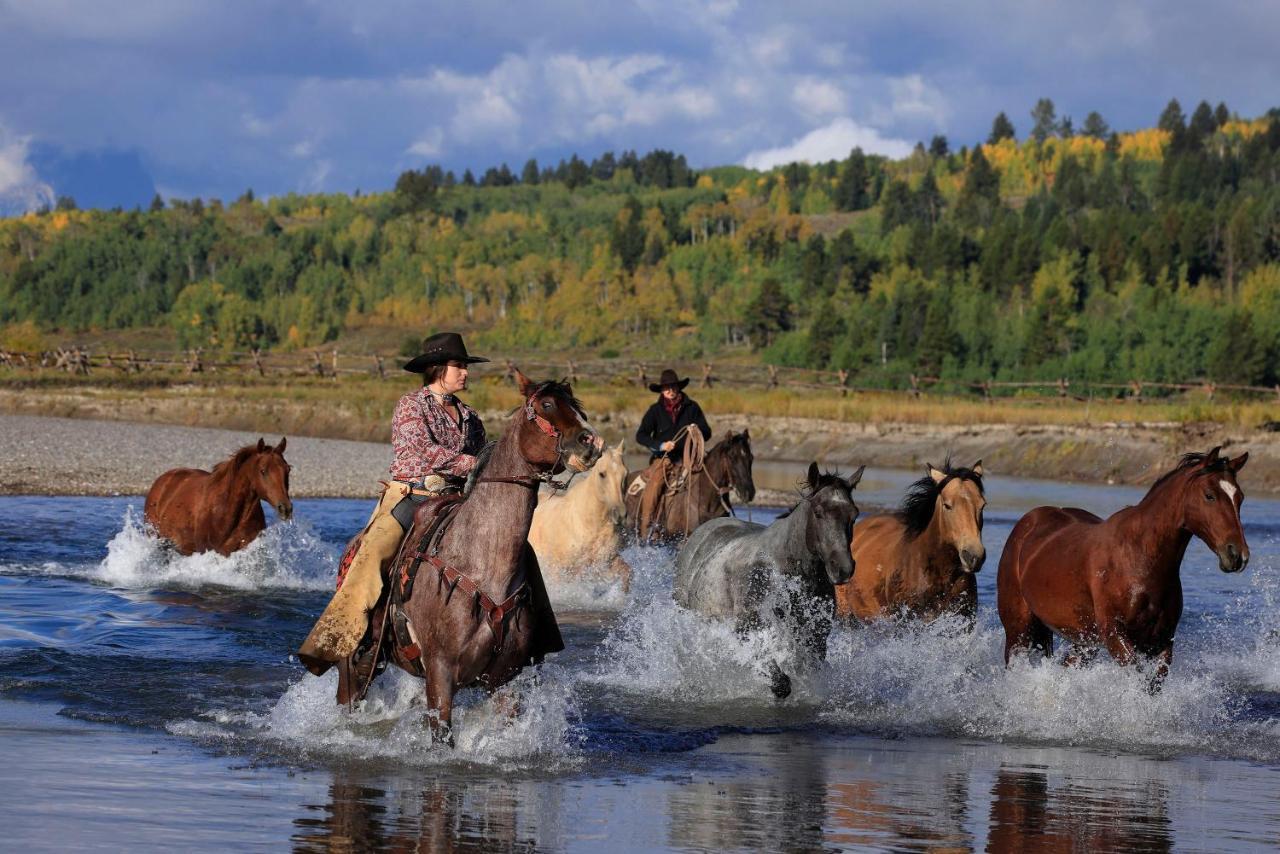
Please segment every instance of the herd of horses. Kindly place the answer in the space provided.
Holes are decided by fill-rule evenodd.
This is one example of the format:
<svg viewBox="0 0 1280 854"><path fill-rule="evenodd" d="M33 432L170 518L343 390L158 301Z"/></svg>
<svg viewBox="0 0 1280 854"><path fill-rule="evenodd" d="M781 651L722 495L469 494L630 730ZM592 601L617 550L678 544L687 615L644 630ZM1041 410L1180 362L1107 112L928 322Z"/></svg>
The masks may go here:
<svg viewBox="0 0 1280 854"><path fill-rule="evenodd" d="M401 550L387 570L388 587L400 594L395 618L407 624L411 643L389 633L388 660L425 681L430 725L447 733L455 691L476 684L494 693L540 655L538 609L529 605L528 572L539 565L551 590L589 574L629 586L632 571L620 554L629 537L655 535L678 546L673 595L680 606L732 623L742 636L769 621L784 626L792 642L786 661L761 662L774 696L784 698L792 691L789 669L808 670L824 658L833 620L930 619L955 613L972 628L977 606L976 576L986 559L982 533L985 503L982 465L934 467L910 486L899 509L860 519L853 493L864 469L845 477L809 464L794 506L767 526L735 517L730 495L748 502L754 497L749 434L729 433L677 479L649 530L641 530L621 445L606 450L567 383L534 382L515 371L524 404L516 409L482 470L473 472L464 495L420 508ZM1005 663L1022 652L1052 657L1054 634L1072 646L1064 664L1087 662L1103 649L1121 664L1154 665L1150 684L1155 691L1167 674L1183 604L1179 569L1190 540L1198 537L1217 555L1223 572L1244 570L1250 556L1239 513L1244 496L1237 478L1249 455L1227 458L1218 449L1186 455L1135 504L1104 519L1078 508L1037 507L1012 528L999 562L996 607L1005 632ZM145 515L157 534L183 553L211 550L226 555L248 544L266 525L259 502L266 501L286 520L292 514L284 439L274 448L259 440L208 472L185 469L164 473L147 495ZM540 498L540 486L566 470L583 476L565 492ZM432 566L434 583L411 583L420 566Z"/></svg>

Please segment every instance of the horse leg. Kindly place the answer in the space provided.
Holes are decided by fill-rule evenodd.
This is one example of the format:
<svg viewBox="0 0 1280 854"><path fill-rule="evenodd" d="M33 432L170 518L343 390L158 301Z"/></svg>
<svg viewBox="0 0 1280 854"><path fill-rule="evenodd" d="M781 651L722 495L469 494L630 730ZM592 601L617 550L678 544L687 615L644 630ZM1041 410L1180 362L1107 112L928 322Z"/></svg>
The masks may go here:
<svg viewBox="0 0 1280 854"><path fill-rule="evenodd" d="M441 740L450 747L454 747L454 738L451 728L451 718L454 695L453 666L442 656L437 656L431 660L427 667L426 678L426 695L428 710L427 722L434 741Z"/></svg>
<svg viewBox="0 0 1280 854"><path fill-rule="evenodd" d="M520 692L510 683L508 684L491 692L490 695L495 711L506 718L508 725L512 724L522 711Z"/></svg>
<svg viewBox="0 0 1280 854"><path fill-rule="evenodd" d="M610 573L621 581L623 594L629 593L632 579L632 567L620 556L615 556L612 561L610 567Z"/></svg>
<svg viewBox="0 0 1280 854"><path fill-rule="evenodd" d="M1001 619L1006 633L1005 652L1006 668L1015 652L1025 652L1034 649L1039 651L1044 658L1052 657L1053 644L1052 631L1023 604L1024 612L1007 619L1005 610L1001 609Z"/></svg>
<svg viewBox="0 0 1280 854"><path fill-rule="evenodd" d="M771 691L777 699L784 699L790 694L792 689L790 677L783 671L775 659L770 659L767 666L769 674ZM735 632L744 639L748 633L760 629L763 625L763 621L757 611L753 609L749 609L740 613L735 624Z"/></svg>
<svg viewBox="0 0 1280 854"><path fill-rule="evenodd" d="M1157 661L1156 668L1149 687L1150 693L1154 694L1159 693L1168 674L1173 655L1173 641L1171 640L1156 656Z"/></svg>

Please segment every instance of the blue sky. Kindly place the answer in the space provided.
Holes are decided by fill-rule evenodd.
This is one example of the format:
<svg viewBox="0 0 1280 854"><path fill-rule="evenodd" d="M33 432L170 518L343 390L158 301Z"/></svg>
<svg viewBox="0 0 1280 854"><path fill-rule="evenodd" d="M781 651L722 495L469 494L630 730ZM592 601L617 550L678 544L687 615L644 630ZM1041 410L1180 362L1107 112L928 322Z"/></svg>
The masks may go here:
<svg viewBox="0 0 1280 854"><path fill-rule="evenodd" d="M531 155L545 165L576 151L588 159L606 150L666 148L686 154L693 166L842 158L854 145L895 156L940 132L956 147L984 138L996 113L1004 110L1023 134L1035 99L1046 95L1078 124L1094 108L1118 129L1151 126L1170 96L1179 98L1188 114L1202 98L1250 116L1280 104L1280 4L1264 2L941 2L934 0L846 2L519 2L429 3L380 0L353 3L292 0L0 0L0 210L11 212L67 192L85 204L130 206L158 191L167 196L232 199L250 186L259 194L387 189L400 171L433 163L477 170L506 161L516 172Z"/></svg>

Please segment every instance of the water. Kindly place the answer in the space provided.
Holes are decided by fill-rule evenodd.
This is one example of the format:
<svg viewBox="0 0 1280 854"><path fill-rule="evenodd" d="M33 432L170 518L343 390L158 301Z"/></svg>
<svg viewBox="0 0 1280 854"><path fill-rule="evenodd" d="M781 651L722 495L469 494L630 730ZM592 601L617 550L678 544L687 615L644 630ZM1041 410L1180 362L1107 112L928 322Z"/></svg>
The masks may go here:
<svg viewBox="0 0 1280 854"><path fill-rule="evenodd" d="M728 628L680 610L670 601L671 554L657 550L631 550L635 579L629 595L604 582L555 591L568 650L515 682L523 712L512 724L475 691L461 697L454 751L429 744L422 727L421 683L396 671L383 675L362 709L351 715L333 705L334 676L309 677L290 655L328 598L337 552L369 513L366 501L299 500L294 523L273 526L250 550L232 557L170 557L138 525L139 498L0 498L0 807L14 848L355 848L417 845L468 850L924 849L1236 850L1271 846L1280 834L1280 612L1280 502L1248 498L1243 515L1254 559L1243 575L1222 575L1207 547L1193 542L1183 569L1186 604L1171 676L1162 694L1150 696L1142 675L1103 661L1085 669L1001 664L1002 635L994 611L995 568L1004 539L1020 513L1040 502L1067 503L1106 513L1140 498L1137 490L990 477L978 629L970 634L944 621L925 628L836 629L824 668L797 678L791 700L773 702L759 661L784 641L767 629L742 642ZM857 492L864 506L892 504L914 473L870 470Z"/></svg>

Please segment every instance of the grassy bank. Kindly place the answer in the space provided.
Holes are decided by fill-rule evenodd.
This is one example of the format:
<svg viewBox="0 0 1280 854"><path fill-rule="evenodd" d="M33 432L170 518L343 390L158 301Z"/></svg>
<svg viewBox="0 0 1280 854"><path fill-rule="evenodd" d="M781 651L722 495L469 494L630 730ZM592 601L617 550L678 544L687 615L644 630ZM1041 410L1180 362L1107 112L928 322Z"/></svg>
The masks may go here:
<svg viewBox="0 0 1280 854"><path fill-rule="evenodd" d="M414 388L414 377L345 375L337 378L162 373L74 376L60 373L0 370L0 410L16 413L102 418L249 429L271 429L321 437L376 440L387 439L389 416L399 396ZM918 398L899 392L839 394L823 390L787 389L689 388L709 414L724 416L815 419L848 424L1075 426L1121 423L1167 425L1207 423L1248 431L1280 417L1280 408L1272 401L1217 399L1210 401L1200 392L1143 402L1109 399L1084 400L1040 397L997 397L987 402L975 396L924 395ZM590 413L599 420L637 419L654 395L633 385L598 384L585 380L575 388ZM497 369L490 369L474 380L466 398L479 410L490 413L511 409L520 401L516 391Z"/></svg>

